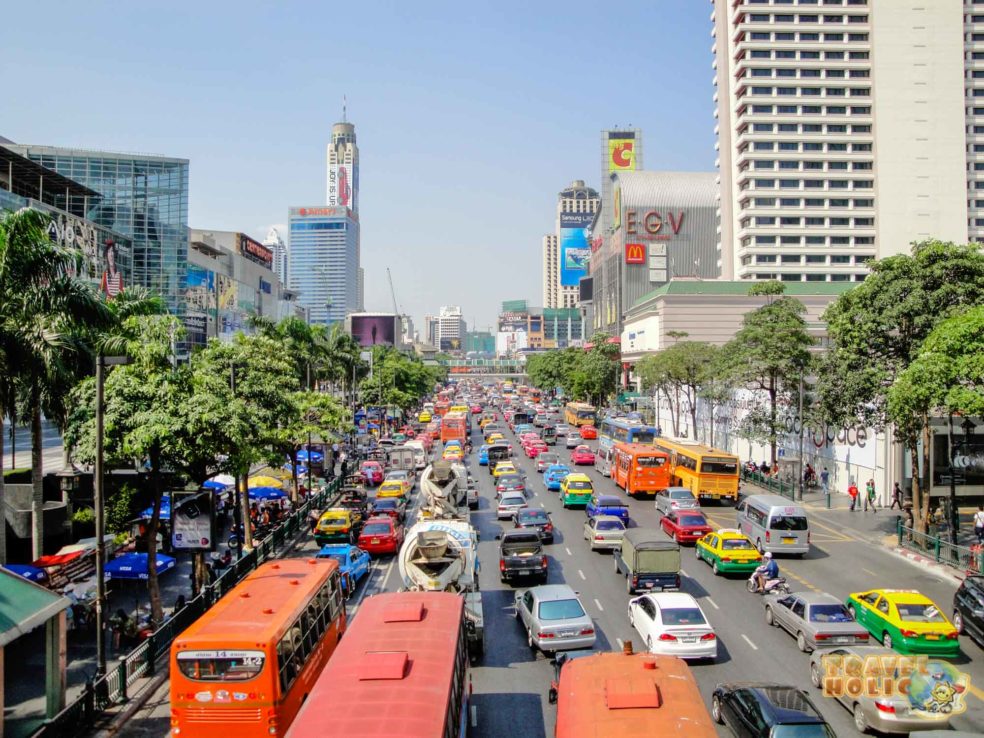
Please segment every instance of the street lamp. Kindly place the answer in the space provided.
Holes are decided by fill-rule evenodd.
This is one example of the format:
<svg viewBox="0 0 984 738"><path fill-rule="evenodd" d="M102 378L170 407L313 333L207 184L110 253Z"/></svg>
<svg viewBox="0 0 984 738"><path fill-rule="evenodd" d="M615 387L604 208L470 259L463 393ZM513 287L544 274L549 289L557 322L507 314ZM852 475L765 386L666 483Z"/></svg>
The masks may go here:
<svg viewBox="0 0 984 738"><path fill-rule="evenodd" d="M94 490L96 553L96 579L97 595L96 599L97 679L106 674L105 612L105 592L104 569L105 565L104 530L105 522L104 511L104 388L106 369L131 363L131 358L127 356L106 356L98 355L96 360L96 452L94 474Z"/></svg>

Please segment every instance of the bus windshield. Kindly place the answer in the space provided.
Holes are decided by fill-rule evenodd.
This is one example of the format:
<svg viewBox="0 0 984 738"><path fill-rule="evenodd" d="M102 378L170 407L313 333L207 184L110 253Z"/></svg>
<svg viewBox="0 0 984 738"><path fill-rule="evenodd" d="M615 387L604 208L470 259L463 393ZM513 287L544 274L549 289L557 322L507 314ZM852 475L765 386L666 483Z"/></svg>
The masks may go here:
<svg viewBox="0 0 984 738"><path fill-rule="evenodd" d="M647 429L638 429L632 432L631 442L646 444L651 444L655 439L655 431Z"/></svg>
<svg viewBox="0 0 984 738"><path fill-rule="evenodd" d="M736 475L738 470L738 463L736 459L732 459L712 458L706 457L702 460L701 467L701 473Z"/></svg>
<svg viewBox="0 0 984 738"><path fill-rule="evenodd" d="M187 678L198 681L223 682L245 681L254 678L262 671L265 661L264 651L187 651L177 654L177 663L182 674Z"/></svg>

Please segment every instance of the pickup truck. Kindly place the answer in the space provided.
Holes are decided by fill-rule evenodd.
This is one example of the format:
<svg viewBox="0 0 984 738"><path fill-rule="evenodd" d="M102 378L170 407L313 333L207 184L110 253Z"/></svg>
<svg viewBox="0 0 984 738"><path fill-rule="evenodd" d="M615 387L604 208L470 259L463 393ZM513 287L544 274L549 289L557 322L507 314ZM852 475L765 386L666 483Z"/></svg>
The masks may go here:
<svg viewBox="0 0 984 738"><path fill-rule="evenodd" d="M479 492L474 478L468 473L466 491L467 497L467 504L470 510L477 510L479 506Z"/></svg>
<svg viewBox="0 0 984 738"><path fill-rule="evenodd" d="M681 562L679 545L674 542L666 541L658 530L638 528L632 528L625 531L620 548L613 551L615 574L625 576L627 593L632 594L641 591L646 592L680 589L681 581L680 572Z"/></svg>
<svg viewBox="0 0 984 738"><path fill-rule="evenodd" d="M499 560L500 580L504 582L523 577L537 577L543 584L547 581L548 563L539 534L536 530L519 529L507 531L498 536L499 542Z"/></svg>

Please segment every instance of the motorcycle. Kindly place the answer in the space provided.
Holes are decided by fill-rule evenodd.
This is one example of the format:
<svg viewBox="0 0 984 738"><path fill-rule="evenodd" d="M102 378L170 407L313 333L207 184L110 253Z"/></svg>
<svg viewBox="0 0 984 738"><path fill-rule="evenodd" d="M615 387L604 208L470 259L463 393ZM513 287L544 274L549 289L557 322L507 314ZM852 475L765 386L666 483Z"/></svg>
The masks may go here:
<svg viewBox="0 0 984 738"><path fill-rule="evenodd" d="M746 584L747 591L751 593L768 594L781 594L785 595L791 592L784 577L780 577L770 578L766 580L764 591L760 590L756 578L758 572L753 572Z"/></svg>

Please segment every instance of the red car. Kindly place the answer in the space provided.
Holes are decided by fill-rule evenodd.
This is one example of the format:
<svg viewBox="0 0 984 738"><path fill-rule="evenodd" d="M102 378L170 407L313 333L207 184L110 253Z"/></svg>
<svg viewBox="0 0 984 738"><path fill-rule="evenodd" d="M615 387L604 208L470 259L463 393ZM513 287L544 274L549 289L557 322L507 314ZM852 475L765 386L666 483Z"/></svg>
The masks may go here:
<svg viewBox="0 0 984 738"><path fill-rule="evenodd" d="M385 553L396 554L402 545L404 537L404 527L395 519L387 514L370 518L364 525L358 539L358 547L372 555L387 554Z"/></svg>
<svg viewBox="0 0 984 738"><path fill-rule="evenodd" d="M361 473L365 476L370 485L374 486L382 483L384 476L384 471L380 463L375 461L367 461L362 463L360 469Z"/></svg>
<svg viewBox="0 0 984 738"><path fill-rule="evenodd" d="M537 442L531 442L526 447L526 454L528 458L534 459L541 453L547 450L548 448L547 444L541 441Z"/></svg>
<svg viewBox="0 0 984 738"><path fill-rule="evenodd" d="M598 438L598 432L596 427L592 425L580 426L579 433L582 440L594 440Z"/></svg>
<svg viewBox="0 0 984 738"><path fill-rule="evenodd" d="M678 543L692 543L707 534L713 532L704 515L693 511L682 510L671 512L663 516L660 524L664 531Z"/></svg>
<svg viewBox="0 0 984 738"><path fill-rule="evenodd" d="M472 414L479 414L483 411L481 406L476 404L471 406L470 410Z"/></svg>
<svg viewBox="0 0 984 738"><path fill-rule="evenodd" d="M571 454L571 462L576 465L594 465L595 461L595 454L589 447L585 445L575 447Z"/></svg>

